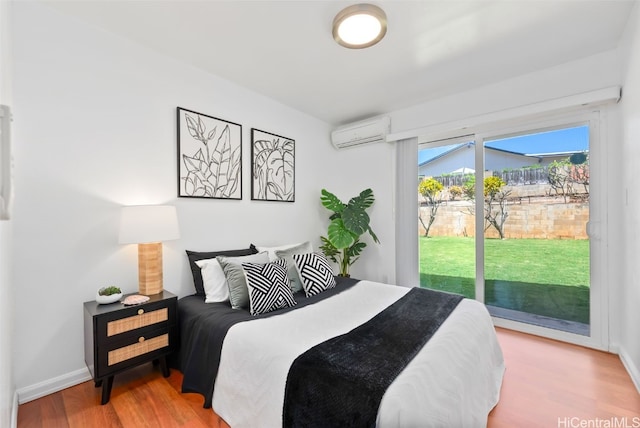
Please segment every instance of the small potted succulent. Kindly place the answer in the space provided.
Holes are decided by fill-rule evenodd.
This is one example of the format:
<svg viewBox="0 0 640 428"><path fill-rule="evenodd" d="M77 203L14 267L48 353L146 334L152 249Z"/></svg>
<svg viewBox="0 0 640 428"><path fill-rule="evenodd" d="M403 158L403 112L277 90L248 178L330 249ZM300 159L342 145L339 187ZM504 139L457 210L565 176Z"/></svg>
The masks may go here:
<svg viewBox="0 0 640 428"><path fill-rule="evenodd" d="M108 304L113 303L121 299L123 294L120 288L115 286L104 287L99 289L96 296L96 302L99 304Z"/></svg>

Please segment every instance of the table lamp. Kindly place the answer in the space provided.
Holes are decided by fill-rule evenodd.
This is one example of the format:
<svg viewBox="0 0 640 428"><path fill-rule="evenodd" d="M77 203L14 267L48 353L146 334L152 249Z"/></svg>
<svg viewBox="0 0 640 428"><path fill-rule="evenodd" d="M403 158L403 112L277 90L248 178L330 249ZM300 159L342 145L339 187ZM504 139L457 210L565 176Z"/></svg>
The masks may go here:
<svg viewBox="0 0 640 428"><path fill-rule="evenodd" d="M176 210L174 206L146 205L148 206L122 206L119 239L120 244L138 244L138 259L139 293L143 295L151 295L161 293L163 289L162 241L179 239L179 231Z"/></svg>

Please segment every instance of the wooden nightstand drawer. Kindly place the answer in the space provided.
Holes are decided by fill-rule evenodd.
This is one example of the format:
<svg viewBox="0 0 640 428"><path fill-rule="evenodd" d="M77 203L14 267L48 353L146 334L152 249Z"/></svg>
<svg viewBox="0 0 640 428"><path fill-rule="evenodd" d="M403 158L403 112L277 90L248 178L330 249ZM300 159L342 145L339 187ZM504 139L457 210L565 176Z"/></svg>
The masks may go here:
<svg viewBox="0 0 640 428"><path fill-rule="evenodd" d="M159 355L166 355L174 349L177 341L177 326L162 323L129 331L99 345L96 350L96 377L104 377L153 359L157 359Z"/></svg>
<svg viewBox="0 0 640 428"><path fill-rule="evenodd" d="M150 339L146 339L141 336L138 343L133 344L120 348L118 348L108 352L107 357L107 365L111 366L119 363L169 346L169 333L164 334Z"/></svg>
<svg viewBox="0 0 640 428"><path fill-rule="evenodd" d="M175 323L177 307L176 303L177 299L173 300L152 300L147 303L141 305L125 307L121 305L119 309L110 311L104 314L98 315L95 320L96 326L96 343L98 347L108 345L109 349L113 349L113 342L119 342L124 339L131 339L130 335L138 337L141 333L137 332L141 329L146 330L161 327L167 329L169 324Z"/></svg>
<svg viewBox="0 0 640 428"><path fill-rule="evenodd" d="M163 308L149 312L145 312L143 308L139 308L136 315L108 322L107 325L107 337L114 336L126 332L168 320L168 308Z"/></svg>

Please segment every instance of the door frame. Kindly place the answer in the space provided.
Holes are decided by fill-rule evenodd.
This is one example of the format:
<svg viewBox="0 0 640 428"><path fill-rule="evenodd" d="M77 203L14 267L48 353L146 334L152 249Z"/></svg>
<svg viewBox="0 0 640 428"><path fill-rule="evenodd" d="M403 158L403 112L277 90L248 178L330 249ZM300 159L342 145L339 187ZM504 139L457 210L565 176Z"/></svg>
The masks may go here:
<svg viewBox="0 0 640 428"><path fill-rule="evenodd" d="M603 132L602 114L600 110L589 109L561 114L514 120L476 128L475 136L476 183L482 183L484 178L484 142L489 140L584 125L589 125L589 166L590 170L589 199L589 221L586 228L590 243L590 336L585 336L517 321L493 317L494 325L541 336L602 350L609 350L609 291L606 279L608 275L607 252L608 235L606 178L607 170L606 133ZM476 299L484 303L484 216L476 215ZM483 186L476 186L476 213L482 213L484 208Z"/></svg>
<svg viewBox="0 0 640 428"><path fill-rule="evenodd" d="M554 329L496 317L492 317L494 325L531 334L602 350L609 351L609 285L606 280L609 276L607 249L609 238L608 221L608 201L606 185L608 160L607 153L607 107L580 107L488 123L455 131L439 133L438 138L418 137L416 148L427 146L434 147L450 144L461 139L475 141L475 159L476 183L482 183L484 178L484 142L488 140L524 134L583 125L589 125L590 181L590 195L589 200L590 218L586 229L590 240L590 336L584 336ZM476 240L475 244L476 268L476 300L484 303L484 216L476 215ZM484 200L483 186L476 186L476 213L482 213ZM419 265L414 268L419 271Z"/></svg>

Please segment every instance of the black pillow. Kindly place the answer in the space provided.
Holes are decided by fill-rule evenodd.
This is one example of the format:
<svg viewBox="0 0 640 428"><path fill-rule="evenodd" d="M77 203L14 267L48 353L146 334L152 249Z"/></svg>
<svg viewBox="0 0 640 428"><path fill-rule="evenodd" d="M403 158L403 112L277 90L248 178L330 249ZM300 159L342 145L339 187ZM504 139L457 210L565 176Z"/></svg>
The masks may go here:
<svg viewBox="0 0 640 428"><path fill-rule="evenodd" d="M254 254L258 252L255 246L252 243L249 248L245 249L216 251L210 252L201 252L186 250L192 272L196 294L203 296L205 295L203 280L200 267L196 263L196 261L214 258L217 256L230 256L228 257L242 256Z"/></svg>

